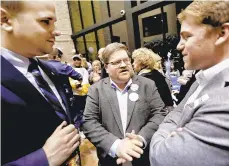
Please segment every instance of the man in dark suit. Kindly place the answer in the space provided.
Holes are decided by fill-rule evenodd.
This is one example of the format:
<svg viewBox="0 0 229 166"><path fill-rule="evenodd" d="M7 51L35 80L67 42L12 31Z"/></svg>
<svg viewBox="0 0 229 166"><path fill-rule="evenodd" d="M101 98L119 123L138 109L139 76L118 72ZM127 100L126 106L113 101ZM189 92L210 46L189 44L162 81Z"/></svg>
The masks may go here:
<svg viewBox="0 0 229 166"><path fill-rule="evenodd" d="M106 70L110 77L101 80L90 87L89 90L84 113L84 119L83 130L86 136L96 147L100 166L112 166L116 165L116 159L118 164L123 163L130 165L134 165L138 166L143 165L149 165L148 145L152 136L157 129L164 117L163 110L164 105L161 99L154 82L151 80L140 76L134 75L127 49L125 45L118 43L112 43L105 47L102 55Z"/></svg>
<svg viewBox="0 0 229 166"><path fill-rule="evenodd" d="M2 73L1 82L1 92L2 116L1 120L2 126L2 147L1 145L2 155L1 159L3 165L24 165L22 166L49 165L54 166L63 164L71 155L79 145L79 135L77 130L73 124L73 119L70 113L70 100L67 96L68 93L72 94L67 77L61 76L53 66L47 63L36 59L35 56L39 56L50 53L55 42L55 38L58 34L55 30L54 22L56 21L54 4L50 2L8 1L3 1L1 4L1 33L2 37L1 60L1 69Z"/></svg>
<svg viewBox="0 0 229 166"><path fill-rule="evenodd" d="M196 80L191 87L189 91L178 107L169 113L152 138L150 148L150 161L152 166L228 166L229 164L229 1L194 1L184 10L177 16L181 24L180 41L177 47L182 53L184 57L185 68L189 70L200 70L196 75Z"/></svg>

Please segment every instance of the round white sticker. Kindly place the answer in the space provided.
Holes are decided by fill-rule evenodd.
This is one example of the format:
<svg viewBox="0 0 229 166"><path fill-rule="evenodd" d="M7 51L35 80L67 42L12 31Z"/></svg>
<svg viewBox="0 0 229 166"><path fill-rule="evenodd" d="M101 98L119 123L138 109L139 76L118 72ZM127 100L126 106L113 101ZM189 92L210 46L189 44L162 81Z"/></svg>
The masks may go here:
<svg viewBox="0 0 229 166"><path fill-rule="evenodd" d="M132 101L137 101L139 99L139 95L136 93L132 93L129 95L129 99Z"/></svg>
<svg viewBox="0 0 229 166"><path fill-rule="evenodd" d="M133 91L137 91L139 87L137 84L131 84L130 90L131 89Z"/></svg>

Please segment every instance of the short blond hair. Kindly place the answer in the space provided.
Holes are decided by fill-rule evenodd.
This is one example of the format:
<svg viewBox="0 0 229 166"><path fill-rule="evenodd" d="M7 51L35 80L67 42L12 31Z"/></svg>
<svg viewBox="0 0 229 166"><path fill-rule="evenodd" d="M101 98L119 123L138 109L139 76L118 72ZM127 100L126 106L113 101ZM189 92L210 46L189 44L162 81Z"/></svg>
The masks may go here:
<svg viewBox="0 0 229 166"><path fill-rule="evenodd" d="M229 22L229 1L194 1L184 10L178 15L178 19L181 24L188 16L191 16L195 18L196 23L206 25L210 25L210 26L215 28L219 27L223 24L227 22Z"/></svg>
<svg viewBox="0 0 229 166"><path fill-rule="evenodd" d="M99 65L101 69L101 62L98 60L94 60L92 63L92 67L93 69L95 65Z"/></svg>
<svg viewBox="0 0 229 166"><path fill-rule="evenodd" d="M86 68L87 70L88 66L86 58L81 58L81 67Z"/></svg>
<svg viewBox="0 0 229 166"><path fill-rule="evenodd" d="M145 48L141 48L134 50L134 52L132 53L132 57L133 59L138 61L140 64L140 65L144 66L144 68L150 69L154 69L155 61L155 57L154 59L155 54L152 50Z"/></svg>
<svg viewBox="0 0 229 166"><path fill-rule="evenodd" d="M129 53L126 46L123 44L115 42L116 43L112 43L106 46L102 53L102 60L105 64L108 63L111 53L112 54L117 51L121 50L125 50L127 53L129 57Z"/></svg>

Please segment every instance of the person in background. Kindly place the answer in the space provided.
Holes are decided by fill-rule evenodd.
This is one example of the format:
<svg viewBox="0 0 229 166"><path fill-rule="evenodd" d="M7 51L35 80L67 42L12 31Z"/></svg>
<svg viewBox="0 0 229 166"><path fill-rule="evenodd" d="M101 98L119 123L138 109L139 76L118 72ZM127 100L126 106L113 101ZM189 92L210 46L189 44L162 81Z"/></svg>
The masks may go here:
<svg viewBox="0 0 229 166"><path fill-rule="evenodd" d="M101 71L101 78L105 78L108 77L108 73L107 73L105 68L104 65L102 58L102 54L105 48L100 48L98 52L98 57L100 61L102 66L100 67L102 68Z"/></svg>
<svg viewBox="0 0 229 166"><path fill-rule="evenodd" d="M153 68L157 70L164 76L165 76L164 71L163 73L162 63L162 59L159 55L155 53L154 55L153 53L153 58L155 63L154 64Z"/></svg>
<svg viewBox="0 0 229 166"><path fill-rule="evenodd" d="M71 78L80 82L82 82L82 78L83 79L81 74L74 70L71 66L66 64L67 63L62 63L61 61L63 54L63 52L58 48L54 48L52 52L53 53L48 54L48 61L47 61L55 70L56 68L57 74L58 72L60 76L61 75L71 77Z"/></svg>
<svg viewBox="0 0 229 166"><path fill-rule="evenodd" d="M149 165L148 145L152 136L165 116L164 108L164 104L160 97L154 82L151 80L141 76L133 75L133 70L126 46L120 43L113 43L106 46L103 52L102 57L106 70L110 77L105 78L90 86L86 103L84 114L84 123L82 126L85 136L96 146L100 166L114 166L123 163L136 166Z"/></svg>
<svg viewBox="0 0 229 166"><path fill-rule="evenodd" d="M89 86L90 86L89 81L89 76L88 71L84 68L82 67L81 62L82 56L81 58L80 54L77 54L72 57L73 61L73 65L72 66L76 72L80 73L82 77L82 81L75 80L71 78L69 78L71 86L73 90L74 100L73 108L75 108L75 111L73 112L79 112L83 114L84 108L85 108L86 100L87 95ZM81 131L80 134L83 139L85 137Z"/></svg>
<svg viewBox="0 0 229 166"><path fill-rule="evenodd" d="M62 53L61 49L57 48L53 48L53 51L49 54L48 55L48 60L55 60L61 62L61 59L63 55L63 51Z"/></svg>
<svg viewBox="0 0 229 166"><path fill-rule="evenodd" d="M133 65L134 71L139 75L150 79L154 81L155 83L161 98L168 110L172 110L173 108L173 102L169 88L166 82L165 78L158 70L154 69L155 63L156 63L154 60L155 53L150 50L151 49L144 48L140 48L135 50L134 51L132 54L132 59L134 60Z"/></svg>
<svg viewBox="0 0 229 166"><path fill-rule="evenodd" d="M184 10L178 15L178 19L181 24L180 40L176 48L183 53L184 67L188 70L200 70L196 75L196 80L192 85L186 96L178 106L168 114L156 133L152 138L150 148L150 158L151 166L176 166L180 165L211 166L229 166L229 88L229 14L229 1L194 1Z"/></svg>
<svg viewBox="0 0 229 166"><path fill-rule="evenodd" d="M73 123L73 118L70 113L71 108L65 93L68 82L63 77L59 77L54 68L45 61L37 59L36 56L41 56L52 52L56 36L61 35L55 29L55 25L56 19L54 2L50 1L44 2L39 1L35 2L31 1L2 1L1 4L1 80L1 133L1 165L10 165L33 166L37 165L50 166L65 164L79 145L79 134Z"/></svg>
<svg viewBox="0 0 229 166"><path fill-rule="evenodd" d="M166 76L163 70L162 63L162 59L159 55L155 53L155 54L152 55L155 62L155 64L153 68L159 71L165 78L165 80L170 90L170 92L172 92L172 88L170 79L167 77Z"/></svg>
<svg viewBox="0 0 229 166"><path fill-rule="evenodd" d="M189 90L192 84L196 81L196 77L195 77L198 72L199 72L199 70L195 71L191 70L184 70L181 78L178 79L178 81L181 85L180 90L177 96L176 95L177 100L177 104L178 104L182 101Z"/></svg>
<svg viewBox="0 0 229 166"><path fill-rule="evenodd" d="M91 85L92 84L100 80L101 78L101 62L98 60L96 60L92 62L92 71L89 77L89 81Z"/></svg>
<svg viewBox="0 0 229 166"><path fill-rule="evenodd" d="M70 79L71 87L72 85L74 95L80 96L84 96L87 95L88 91L88 88L90 84L89 83L89 75L87 70L83 67L82 66L81 61L82 63L82 57L78 54L77 54L72 57L73 61L73 65L71 66L75 69L74 70L81 74L82 78L83 76L82 82L77 81L79 80L74 80Z"/></svg>
<svg viewBox="0 0 229 166"><path fill-rule="evenodd" d="M81 67L85 68L88 72L88 74L90 74L92 70L92 66L90 62L87 62L86 58L83 58L82 56L81 61Z"/></svg>

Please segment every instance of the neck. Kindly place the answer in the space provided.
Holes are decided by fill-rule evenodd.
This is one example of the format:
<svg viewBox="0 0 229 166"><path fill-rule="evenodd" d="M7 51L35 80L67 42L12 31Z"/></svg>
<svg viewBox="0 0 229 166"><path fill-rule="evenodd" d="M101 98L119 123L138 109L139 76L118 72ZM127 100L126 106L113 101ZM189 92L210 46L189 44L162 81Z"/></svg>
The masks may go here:
<svg viewBox="0 0 229 166"><path fill-rule="evenodd" d="M8 36L7 40L4 36L1 41L2 42L1 47L5 48L11 51L27 58L32 58L36 56L41 56L39 55L31 54L28 52L25 51L28 49L22 49L27 47L23 47L23 45L20 45L20 42L17 42L15 38L15 40L9 36Z"/></svg>
<svg viewBox="0 0 229 166"><path fill-rule="evenodd" d="M119 88L119 89L123 90L125 87L127 83L119 83L121 84L116 83L116 84Z"/></svg>
<svg viewBox="0 0 229 166"><path fill-rule="evenodd" d="M112 80L118 87L119 89L123 90L126 86L129 80L125 81L127 82L122 81L118 81Z"/></svg>

